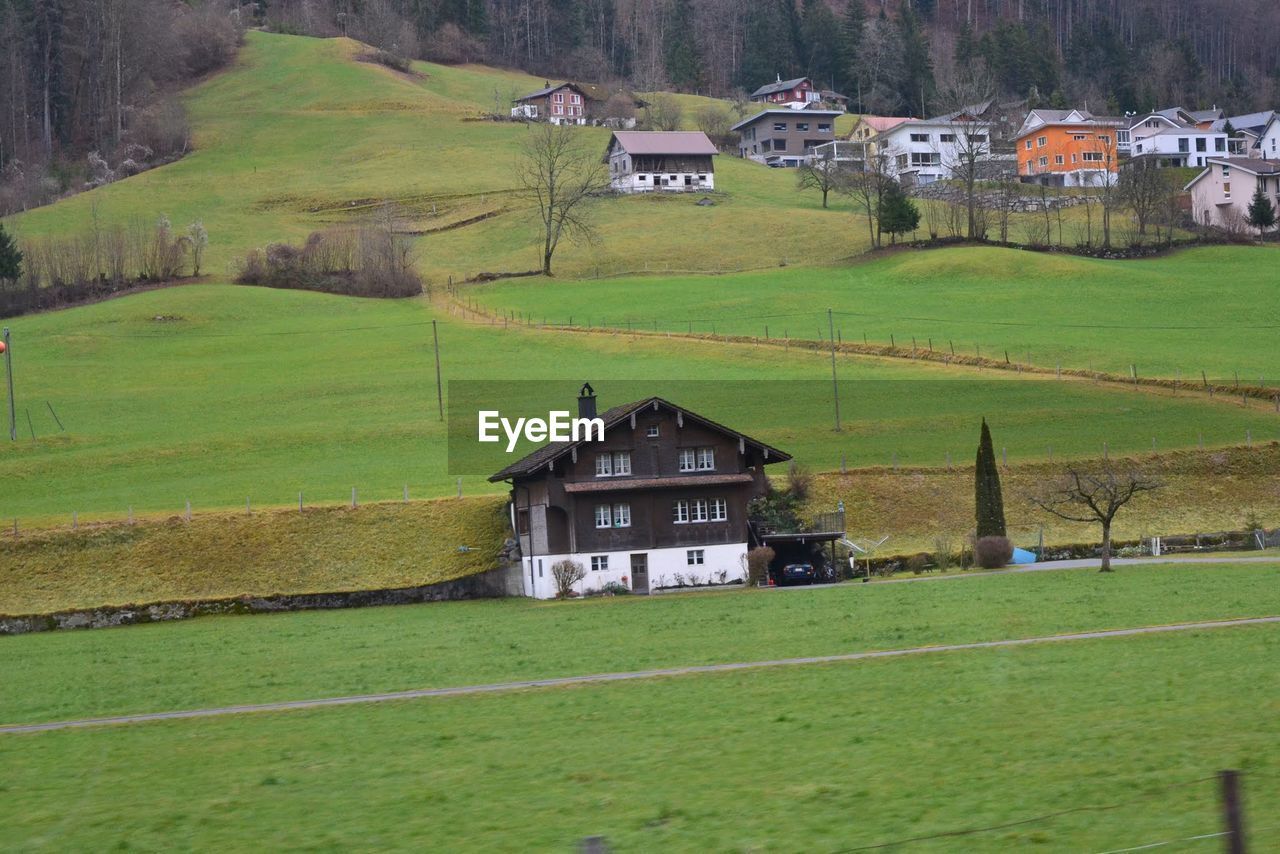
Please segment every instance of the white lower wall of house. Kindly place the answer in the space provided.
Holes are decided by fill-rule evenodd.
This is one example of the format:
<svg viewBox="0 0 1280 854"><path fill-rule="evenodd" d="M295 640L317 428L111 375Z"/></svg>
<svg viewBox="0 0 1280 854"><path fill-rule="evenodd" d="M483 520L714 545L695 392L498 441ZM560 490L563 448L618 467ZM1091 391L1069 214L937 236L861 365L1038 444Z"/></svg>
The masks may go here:
<svg viewBox="0 0 1280 854"><path fill-rule="evenodd" d="M725 544L577 554L564 554L528 557L522 559L522 586L524 595L541 599L556 598L556 584L551 568L558 561L568 559L581 563L586 571L586 577L574 587L580 596L601 589L611 581L632 589L631 556L637 554L647 555L649 590L675 586L677 573L686 579L695 576L702 585L710 579L720 584L720 573L724 573L725 583L746 578L746 571L743 559L747 551L746 543ZM591 557L600 555L609 556L608 569L593 571ZM704 564L689 566L688 551L700 548L704 554Z"/></svg>
<svg viewBox="0 0 1280 854"><path fill-rule="evenodd" d="M714 190L714 177L713 173L662 173L662 176L646 173L648 177L645 181L640 181L637 174L621 174L614 177L611 183L614 190L626 193L640 193L654 191L663 191L667 192L684 191L689 192ZM657 177L669 178L669 174L674 174L678 177L675 182L667 181L671 186L663 187ZM691 178L690 186L683 185L686 176ZM705 174L705 180L699 181L698 174Z"/></svg>

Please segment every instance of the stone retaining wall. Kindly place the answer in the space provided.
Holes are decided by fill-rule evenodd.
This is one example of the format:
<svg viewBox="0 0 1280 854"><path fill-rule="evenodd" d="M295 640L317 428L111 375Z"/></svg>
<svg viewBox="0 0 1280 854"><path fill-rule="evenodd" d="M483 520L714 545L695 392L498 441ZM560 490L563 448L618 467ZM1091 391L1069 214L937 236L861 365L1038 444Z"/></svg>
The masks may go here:
<svg viewBox="0 0 1280 854"><path fill-rule="evenodd" d="M184 619L214 614L245 614L411 604L440 601L501 597L522 594L519 565L492 570L442 583L403 588L304 594L285 594L139 604L68 610L44 615L0 615L0 635L12 635L63 629L100 628Z"/></svg>

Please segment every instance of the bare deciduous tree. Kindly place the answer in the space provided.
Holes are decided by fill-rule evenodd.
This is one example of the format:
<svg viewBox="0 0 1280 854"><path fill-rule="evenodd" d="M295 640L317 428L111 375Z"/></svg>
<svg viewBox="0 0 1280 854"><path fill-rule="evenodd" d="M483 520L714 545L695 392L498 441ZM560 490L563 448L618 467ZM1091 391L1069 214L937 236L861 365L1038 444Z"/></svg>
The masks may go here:
<svg viewBox="0 0 1280 854"><path fill-rule="evenodd" d="M837 191L849 197L857 208L866 214L872 248L881 247L881 233L878 220L878 214L887 184L894 179L888 175L888 156L880 150L873 154L869 154L864 158L861 169L856 168L841 172Z"/></svg>
<svg viewBox="0 0 1280 854"><path fill-rule="evenodd" d="M531 126L517 168L517 177L522 190L536 204L542 231L542 273L552 275L552 259L562 237L579 238L590 241L595 239L595 231L587 216L590 199L609 187L609 178L606 166L597 153L587 147L571 126L546 123Z"/></svg>
<svg viewBox="0 0 1280 854"><path fill-rule="evenodd" d="M991 126L977 122L971 112L980 107L994 95L995 85L990 73L982 67L958 72L939 94L950 118L948 122L948 134L953 138L943 165L963 190L967 217L966 237L972 240L983 236L985 217L979 210L982 200L978 188L978 182L991 157Z"/></svg>
<svg viewBox="0 0 1280 854"><path fill-rule="evenodd" d="M646 124L649 129L663 131L674 131L679 129L683 116L683 109L679 101L672 95L668 93L658 93L651 98L646 109Z"/></svg>
<svg viewBox="0 0 1280 854"><path fill-rule="evenodd" d="M1140 495L1162 488L1163 484L1135 469L1118 470L1111 461L1106 461L1092 470L1071 466L1058 481L1047 486L1043 492L1031 498L1032 504L1064 520L1100 524L1102 528L1101 572L1111 572L1111 542L1113 521L1119 510Z"/></svg>
<svg viewBox="0 0 1280 854"><path fill-rule="evenodd" d="M557 598L568 598L574 594L574 586L585 578L586 574L583 564L567 559L554 563L551 568L552 577L556 584Z"/></svg>
<svg viewBox="0 0 1280 854"><path fill-rule="evenodd" d="M1137 228L1137 236L1139 240L1146 235L1148 225L1157 219L1165 204L1167 179L1165 171L1160 169L1151 157L1141 157L1131 160L1121 168L1117 190L1120 201L1132 211Z"/></svg>
<svg viewBox="0 0 1280 854"><path fill-rule="evenodd" d="M799 168L797 176L797 186L799 190L816 190L822 194L822 206L825 210L828 206L828 195L839 187L844 178L840 164L829 155L818 159L810 161Z"/></svg>

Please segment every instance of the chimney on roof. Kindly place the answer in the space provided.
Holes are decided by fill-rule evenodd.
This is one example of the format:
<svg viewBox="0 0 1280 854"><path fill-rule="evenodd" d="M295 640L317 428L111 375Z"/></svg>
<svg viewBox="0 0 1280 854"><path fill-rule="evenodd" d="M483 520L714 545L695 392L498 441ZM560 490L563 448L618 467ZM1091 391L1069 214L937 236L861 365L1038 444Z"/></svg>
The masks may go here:
<svg viewBox="0 0 1280 854"><path fill-rule="evenodd" d="M589 383L584 383L580 390L578 401L578 417L586 419L596 418L597 414L596 396L592 387Z"/></svg>
<svg viewBox="0 0 1280 854"><path fill-rule="evenodd" d="M780 73L776 73L776 83L780 83L781 81Z"/></svg>

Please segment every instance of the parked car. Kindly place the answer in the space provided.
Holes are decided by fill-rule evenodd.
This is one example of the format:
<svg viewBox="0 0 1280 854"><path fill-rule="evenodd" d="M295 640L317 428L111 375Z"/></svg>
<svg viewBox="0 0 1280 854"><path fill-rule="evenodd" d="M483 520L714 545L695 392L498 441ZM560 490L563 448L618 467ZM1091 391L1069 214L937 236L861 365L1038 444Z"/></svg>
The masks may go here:
<svg viewBox="0 0 1280 854"><path fill-rule="evenodd" d="M785 585L813 584L815 580L815 572L812 564L806 563L785 564L780 574L780 584Z"/></svg>

